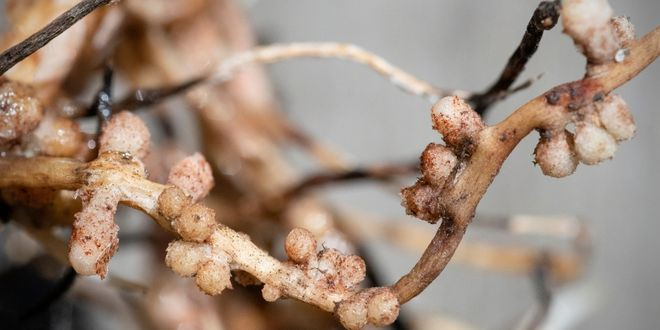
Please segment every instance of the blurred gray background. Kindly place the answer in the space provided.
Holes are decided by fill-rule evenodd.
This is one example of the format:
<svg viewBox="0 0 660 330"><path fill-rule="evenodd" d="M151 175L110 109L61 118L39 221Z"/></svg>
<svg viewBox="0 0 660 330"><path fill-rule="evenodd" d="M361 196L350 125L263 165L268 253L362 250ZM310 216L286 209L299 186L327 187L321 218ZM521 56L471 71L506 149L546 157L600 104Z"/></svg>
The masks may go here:
<svg viewBox="0 0 660 330"><path fill-rule="evenodd" d="M586 279L566 291L576 292L598 309L577 326L582 329L657 329L660 325L660 231L658 193L660 189L660 139L658 97L660 78L660 66L657 62L617 92L624 96L636 118L637 137L621 145L614 159L597 166L580 165L575 175L562 179L547 178L532 163L532 152L538 136L530 136L513 152L478 208L479 214L575 214L589 220L596 246ZM493 82L520 39L538 1L441 1L345 0L323 1L249 1L248 14L263 42L334 41L354 43L374 52L417 76L442 87L481 90ZM403 93L366 68L349 63L330 60L296 60L269 67L284 110L298 124L315 137L348 153L355 164L371 164L417 157L426 144L440 139L431 128L428 102ZM477 328L506 329L534 301L529 278L496 274L451 264L431 287L403 309L404 313L429 313L448 314ZM577 79L583 75L584 60L559 26L545 35L537 54L530 62L521 80L543 74L543 78L526 91L516 94L493 108L487 117L489 123L496 123L530 98L560 83ZM374 185L350 185L328 190L327 198L341 207L397 218L405 218L398 199ZM631 1L610 0L616 14L630 16L640 36L659 24L660 0ZM386 280L394 281L414 264L418 256L397 251L381 243L370 246L377 255L376 266L387 272Z"/></svg>

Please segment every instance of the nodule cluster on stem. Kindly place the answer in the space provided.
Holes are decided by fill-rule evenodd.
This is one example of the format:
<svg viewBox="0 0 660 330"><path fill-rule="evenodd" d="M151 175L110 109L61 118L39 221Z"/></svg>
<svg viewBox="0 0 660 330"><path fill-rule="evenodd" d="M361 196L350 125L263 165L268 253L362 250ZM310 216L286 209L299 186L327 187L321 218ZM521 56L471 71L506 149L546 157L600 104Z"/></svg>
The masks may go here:
<svg viewBox="0 0 660 330"><path fill-rule="evenodd" d="M619 142L633 138L635 131L635 122L624 100L618 94L598 95L593 101L581 107L568 104L568 121L540 128L541 138L535 150L535 161L545 175L556 177L564 177L574 173L579 161L587 165L593 165L613 157ZM627 53L627 48L635 38L634 27L626 17L611 17L613 11L606 0L585 1L581 0L562 1L562 14L565 33L571 37L578 48L587 57L587 77L597 77L604 66L609 63L623 61ZM548 95L548 103L553 104L558 95L551 91ZM574 133L565 128L571 122L575 128Z"/></svg>
<svg viewBox="0 0 660 330"><path fill-rule="evenodd" d="M445 215L446 210L441 197L442 191L452 184L453 180L459 176L462 169L479 142L479 134L486 127L479 115L463 100L456 96L448 96L440 100L432 107L431 114L434 129L440 133L446 145L431 143L426 147L421 156L420 168L422 175L414 185L402 190L403 205L406 209L407 213L434 224Z"/></svg>
<svg viewBox="0 0 660 330"><path fill-rule="evenodd" d="M563 105L562 109L547 109L562 112L559 120L549 120L538 125L541 137L535 151L535 161L546 176L563 177L573 174L579 162L590 165L612 158L619 142L632 138L635 132L635 123L624 100L619 95L598 93L590 100L584 99L582 90L586 88L581 81L571 86L560 86L546 94L547 105ZM441 134L446 145L430 143L421 155L420 167L422 176L414 185L402 190L402 203L407 213L423 220L433 223L449 215L449 207L443 204L443 192L451 188L458 178L483 138L479 135L486 127L477 113L465 102L455 95L439 100L432 108L433 128ZM611 17L612 10L606 0L568 0L562 2L562 17L565 33L569 35L587 59L587 73L585 80L598 77L609 63L621 62L626 55L626 49L635 39L634 28L626 17ZM575 128L573 133L566 128L571 123ZM506 141L508 133L503 133L501 140ZM561 104L564 99L571 99L567 104Z"/></svg>
<svg viewBox="0 0 660 330"><path fill-rule="evenodd" d="M571 121L575 126L575 133L569 132L563 125L541 130L540 140L535 150L535 161L545 175L561 178L574 173L579 161L590 166L612 158L617 148L618 142L632 138L635 132L635 125L631 114L625 102L619 95L611 94L602 100L582 108L573 114Z"/></svg>
<svg viewBox="0 0 660 330"><path fill-rule="evenodd" d="M99 141L99 156L85 166L82 187L75 192L82 201L82 210L75 215L72 233L69 243L69 259L76 272L86 275L97 274L103 278L107 271L107 264L118 248L118 227L114 221L114 217L119 201L135 205L148 211L157 210L156 216L163 226L176 232L185 239L192 241L203 241L208 237L215 222L214 211L195 202L207 195L213 185L210 166L201 155L195 154L183 159L173 166L168 179L169 188L161 189L160 185L144 186L150 182L145 179L147 174L142 159L148 154L150 134L142 120L128 112L122 112L113 116L104 126Z"/></svg>

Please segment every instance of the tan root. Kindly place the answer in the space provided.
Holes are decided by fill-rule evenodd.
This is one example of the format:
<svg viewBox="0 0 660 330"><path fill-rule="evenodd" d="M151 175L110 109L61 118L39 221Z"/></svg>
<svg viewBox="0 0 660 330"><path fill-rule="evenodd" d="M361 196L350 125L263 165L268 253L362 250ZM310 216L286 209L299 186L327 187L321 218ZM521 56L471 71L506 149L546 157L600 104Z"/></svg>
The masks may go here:
<svg viewBox="0 0 660 330"><path fill-rule="evenodd" d="M171 167L166 185L148 180L143 160L149 153L150 133L140 118L128 112L116 113L103 127L96 159L88 163L58 156L72 157L77 150L65 148L72 141L81 141L78 127L69 121L50 117L42 121L43 109L28 87L4 79L0 84L0 149L30 143L37 156L32 158L0 158L0 187L5 195L15 192L13 203L33 204L37 195L48 201L57 198L56 190L75 190L83 209L76 213L69 245L68 260L79 274L106 276L108 262L118 248L118 228L113 218L120 202L150 215L163 228L177 235L167 248L165 263L180 276L194 277L197 287L211 296L232 287L232 271L250 275L263 285L262 294L266 301L294 298L333 313L346 328L358 329L370 324L381 326L391 324L397 318L400 306L419 294L440 274L455 252L474 215L477 205L510 153L523 138L536 129L542 136L535 150L535 159L544 174L555 177L564 177L574 172L579 161L589 165L612 158L619 142L634 137L635 124L625 102L611 91L631 79L656 59L660 51L660 27L636 41L629 21L611 18L611 9L605 0L572 0L563 2L562 16L565 30L588 59L587 75L583 79L558 86L524 104L499 124L488 127L460 96L452 96L394 67L378 57L354 46L334 43L278 45L245 51L219 64L212 80L224 81L240 67L252 63L267 63L300 56L335 57L366 64L409 92L436 101L430 112L434 130L439 132L445 145L430 142L421 156L421 176L414 185L402 190L402 203L407 213L431 223L442 221L435 235L413 269L392 286L360 289L367 267L360 257L319 246L317 238L308 229L296 228L290 231L283 244L288 260L277 260L255 244L249 237L222 224L222 207L211 208L200 203L215 185L210 165L200 153L186 157ZM229 131L235 149L247 153L255 174L236 186L251 184L268 177L277 188L284 187L275 167L260 167L277 152L267 139L249 142L268 146L269 153L260 153L261 148L248 144L245 133L227 123L219 123ZM161 9L166 14L142 18L155 24L167 24L194 13L171 10L185 2L177 1ZM67 133L59 140L48 140L49 132L61 129ZM199 106L207 119L218 112L213 106ZM253 190L264 196L274 195L265 185ZM141 2L129 3L129 11L140 11ZM171 77L185 76L186 72L171 70L166 74ZM575 135L567 130L568 125L575 125ZM284 217L295 217L296 212L290 210Z"/></svg>
<svg viewBox="0 0 660 330"><path fill-rule="evenodd" d="M304 57L333 58L351 61L366 65L381 75L389 79L392 84L411 94L423 97L433 102L446 95L459 95L463 97L469 97L469 92L458 90L443 90L417 78L410 74L394 66L382 58L355 45L329 42L327 43L296 43L264 46L236 54L221 63L213 75L212 80L221 82L227 80L239 69L247 65L272 63L290 59Z"/></svg>

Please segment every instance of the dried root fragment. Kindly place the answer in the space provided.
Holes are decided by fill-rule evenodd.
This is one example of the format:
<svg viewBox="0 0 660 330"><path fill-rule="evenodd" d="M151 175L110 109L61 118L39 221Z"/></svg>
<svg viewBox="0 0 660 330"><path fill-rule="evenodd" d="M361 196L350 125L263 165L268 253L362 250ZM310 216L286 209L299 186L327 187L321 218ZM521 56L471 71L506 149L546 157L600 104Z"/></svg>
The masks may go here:
<svg viewBox="0 0 660 330"><path fill-rule="evenodd" d="M603 102L596 103L596 108L598 112L600 120L605 129L617 140L619 141L631 139L634 135L636 130L635 123L626 103L621 96L613 94L607 96Z"/></svg>
<svg viewBox="0 0 660 330"><path fill-rule="evenodd" d="M81 67L74 67L83 52L83 48L91 42L94 29L99 17L99 13L90 13L86 19L78 20L84 11L76 10L69 13L68 18L62 27L72 24L62 33L43 33L39 39L35 40L29 45L23 45L22 50L17 53L26 55L32 53L14 66L4 68L3 72L11 68L5 75L13 79L31 84L39 87L38 92L43 99L50 99L57 94L62 82L73 71ZM24 40L34 33L43 28L66 10L82 2L78 0L38 1L18 1L5 1L7 8L6 17L11 23L7 32L2 39L2 48L6 49ZM38 50L33 47L41 45Z"/></svg>
<svg viewBox="0 0 660 330"><path fill-rule="evenodd" d="M465 101L456 96L449 96L441 99L432 106L432 116L433 128L443 135L443 139L449 147L453 148L458 155L469 155L474 149L478 140L478 136L485 126L480 117Z"/></svg>
<svg viewBox="0 0 660 330"><path fill-rule="evenodd" d="M172 184L180 188L187 194L192 197L193 201L197 201L205 197L213 187L214 182L210 165L201 154L197 153L183 159L173 166L168 177L168 183Z"/></svg>
<svg viewBox="0 0 660 330"><path fill-rule="evenodd" d="M571 37L576 45L592 64L603 64L613 61L616 53L619 48L619 42L614 28L610 23L610 19L612 15L613 11L607 0L563 0L561 15L565 33Z"/></svg>
<svg viewBox="0 0 660 330"><path fill-rule="evenodd" d="M556 132L549 132L543 133L539 142L535 150L535 160L545 175L558 178L565 177L573 173L578 165L578 159L575 151L573 134L564 130Z"/></svg>
<svg viewBox="0 0 660 330"><path fill-rule="evenodd" d="M580 161L585 164L590 165L596 164L608 159L612 158L617 148L616 140L604 129L589 122L581 122L576 124L575 148Z"/></svg>
<svg viewBox="0 0 660 330"><path fill-rule="evenodd" d="M44 111L42 105L36 97L33 89L20 83L2 79L0 82L0 147L14 143L23 136L34 130L42 119Z"/></svg>

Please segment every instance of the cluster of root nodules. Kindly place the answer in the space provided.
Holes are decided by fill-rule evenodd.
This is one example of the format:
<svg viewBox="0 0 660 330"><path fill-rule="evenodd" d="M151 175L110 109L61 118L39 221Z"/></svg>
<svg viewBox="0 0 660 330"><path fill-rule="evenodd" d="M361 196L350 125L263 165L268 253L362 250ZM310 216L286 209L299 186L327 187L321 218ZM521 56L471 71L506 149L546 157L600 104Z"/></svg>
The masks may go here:
<svg viewBox="0 0 660 330"><path fill-rule="evenodd" d="M225 288L231 288L230 256L221 249L212 244L212 234L220 226L215 219L215 212L210 208L198 203L193 203L193 196L196 196L197 189L191 189L188 194L178 186L172 185L163 191L158 198L158 211L171 225L181 238L170 243L167 249L165 264L180 275L186 277L195 276L198 287L204 292L210 295L220 294ZM205 179L197 176L175 179L171 176L179 172L178 165L171 170L170 183L177 182L181 179L187 179L191 182ZM199 159L190 159L180 163L180 167L186 167L199 163L201 155L194 155ZM202 166L185 175L193 173L203 173L208 171L206 162L201 162ZM182 184L182 187L191 186L188 184Z"/></svg>
<svg viewBox="0 0 660 330"><path fill-rule="evenodd" d="M27 85L0 77L0 155L5 156L41 156L70 157L84 159L88 148L83 147L83 136L78 125L73 119L60 116L48 112L38 98L35 89Z"/></svg>
<svg viewBox="0 0 660 330"><path fill-rule="evenodd" d="M168 181L168 185L157 200L149 201L150 197L140 185L146 181L147 172L142 161L149 151L150 134L142 120L129 112L122 112L113 116L104 126L99 141L99 156L85 167L84 185L75 193L82 201L82 210L76 214L69 243L69 259L73 267L79 274L86 275L96 274L103 278L107 271L107 264L118 248L118 227L114 220L117 204L122 201L136 203L141 202L145 208L150 204L157 204L160 217L174 230L185 239L193 242L204 241L210 234L215 222L214 211L195 202L207 195L213 185L210 166L201 155L195 154L183 159L172 168Z"/></svg>
<svg viewBox="0 0 660 330"><path fill-rule="evenodd" d="M359 256L353 255L343 255L338 250L329 248L324 248L317 252L317 242L312 233L305 229L297 228L291 231L287 236L285 242L285 249L286 253L289 258L289 265L302 271L313 282L315 286L332 293L343 294L351 292L355 290L365 277L366 270L366 266L363 260ZM273 295L273 290L267 284L264 288L263 293L265 299L271 301L275 300L278 295Z"/></svg>
<svg viewBox="0 0 660 330"><path fill-rule="evenodd" d="M635 133L635 122L625 102L619 95L612 94L573 111L569 111L570 116L568 121L560 123L555 127L549 126L540 130L541 138L535 150L535 161L545 175L559 178L567 176L574 172L579 162L589 165L594 165L613 157L619 142L632 138ZM441 194L454 184L469 157L476 147L479 134L485 127L479 116L460 98L454 96L443 98L432 107L432 118L435 129L442 134L445 145L430 143L423 152L420 159L420 167L422 175L415 184L402 190L402 203L408 213L420 219L433 223L447 215ZM569 124L574 124L575 131L571 132L565 128Z"/></svg>
<svg viewBox="0 0 660 330"><path fill-rule="evenodd" d="M573 124L575 132L570 132L563 123L553 127L540 128L541 138L535 150L535 161L545 175L556 177L564 177L574 173L579 161L590 166L613 157L619 142L632 138L635 133L635 123L624 100L618 95L611 94L604 97L596 97L592 100L581 100L587 105L580 107L570 103L567 110L570 115L569 123ZM634 27L626 17L611 17L613 11L606 0L585 1L581 0L569 0L562 3L562 17L565 33L571 37L578 48L588 58L587 75L598 75L604 65L625 60L626 49L635 39ZM561 98L561 91L552 90L546 96L548 103L553 104Z"/></svg>
<svg viewBox="0 0 660 330"><path fill-rule="evenodd" d="M285 241L285 250L289 259L285 262L279 262L253 249L251 245L243 245L249 239L229 230L217 223L215 229L206 239L202 240L202 236L197 237L195 241L184 239L174 241L167 247L166 264L181 276L190 277L194 276L198 287L204 292L210 295L220 294L225 288L231 288L231 266L237 269L243 268L241 259L245 258L261 264L251 271L263 282L262 294L265 300L272 302L286 296L292 286L304 289L304 295L326 298L336 304L335 313L342 324L349 329L359 329L369 323L380 326L391 324L398 317L399 305L397 298L389 288L375 288L359 291L359 284L365 278L366 265L360 257L353 255L344 255L334 249L325 248L318 250L317 242L312 233L305 229L296 228L289 233ZM198 222L191 222L191 226L198 226Z"/></svg>
<svg viewBox="0 0 660 330"><path fill-rule="evenodd" d="M379 326L389 325L398 317L399 309L399 303L393 292L388 288L372 288L357 292L360 282L365 278L366 266L362 258L355 255L342 255L338 250L325 248L317 252L317 243L312 233L305 229L296 228L289 233L285 241L285 250L290 260L287 264L303 272L311 281L314 287L330 294L346 297L336 305L335 314L346 329L360 329L368 323ZM280 297L282 291L271 285L264 285L262 293L266 301L274 301Z"/></svg>
<svg viewBox="0 0 660 330"><path fill-rule="evenodd" d="M441 198L442 191L447 189L452 185L477 145L480 132L485 128L480 116L464 101L455 95L440 99L432 108L432 116L433 128L442 135L445 145L430 143L423 152L420 159L420 167L422 175L415 184L402 190L402 204L405 208L407 213L430 223L435 223L444 216L446 211Z"/></svg>
<svg viewBox="0 0 660 330"><path fill-rule="evenodd" d="M562 126L540 130L541 138L535 150L535 161L539 166L544 174L553 177L564 177L573 173L579 162L589 165L597 164L613 157L619 142L632 138L635 133L635 124L632 116L624 100L618 95L612 94L599 101L581 108L573 114L571 121L576 129L574 134Z"/></svg>

